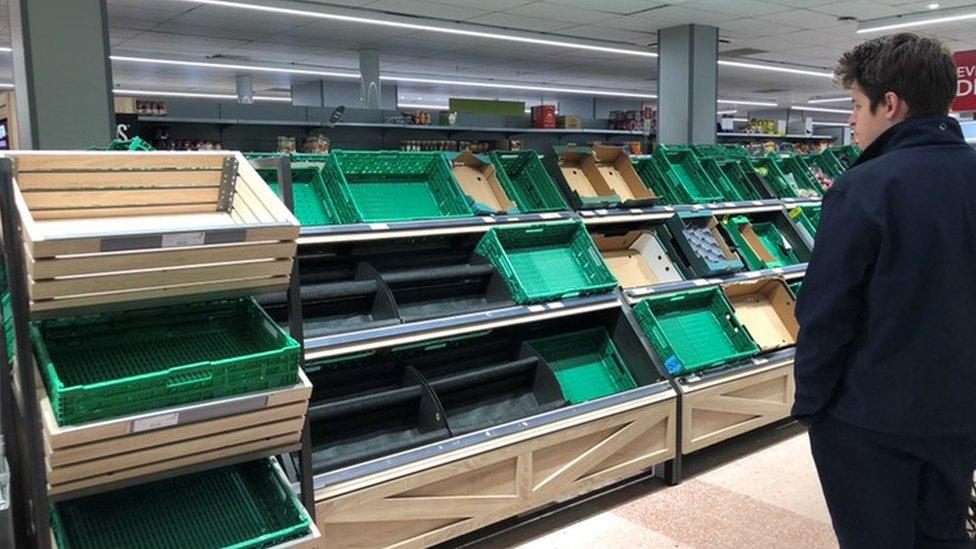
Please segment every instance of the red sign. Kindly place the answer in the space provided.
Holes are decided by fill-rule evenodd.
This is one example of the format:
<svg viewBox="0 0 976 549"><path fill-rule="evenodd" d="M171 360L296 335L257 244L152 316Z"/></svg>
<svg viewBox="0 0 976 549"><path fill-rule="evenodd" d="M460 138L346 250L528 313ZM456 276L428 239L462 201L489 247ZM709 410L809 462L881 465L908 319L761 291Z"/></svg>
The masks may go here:
<svg viewBox="0 0 976 549"><path fill-rule="evenodd" d="M957 94L951 108L955 112L976 111L976 50L955 52L954 57L957 67Z"/></svg>

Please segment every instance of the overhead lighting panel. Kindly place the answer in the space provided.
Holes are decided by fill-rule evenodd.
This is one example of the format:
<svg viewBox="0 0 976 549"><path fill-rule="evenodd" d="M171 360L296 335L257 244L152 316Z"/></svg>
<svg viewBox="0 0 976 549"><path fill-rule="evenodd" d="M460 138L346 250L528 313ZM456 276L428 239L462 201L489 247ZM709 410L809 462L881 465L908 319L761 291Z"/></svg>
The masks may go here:
<svg viewBox="0 0 976 549"><path fill-rule="evenodd" d="M851 114L852 110L834 109L818 107L811 107L803 105L794 105L789 108L792 110L800 111L819 112L827 113L846 114Z"/></svg>
<svg viewBox="0 0 976 549"><path fill-rule="evenodd" d="M861 21L858 25L857 33L864 33L877 32L921 26L931 25L976 19L976 8L970 6L964 7L913 13L889 17Z"/></svg>

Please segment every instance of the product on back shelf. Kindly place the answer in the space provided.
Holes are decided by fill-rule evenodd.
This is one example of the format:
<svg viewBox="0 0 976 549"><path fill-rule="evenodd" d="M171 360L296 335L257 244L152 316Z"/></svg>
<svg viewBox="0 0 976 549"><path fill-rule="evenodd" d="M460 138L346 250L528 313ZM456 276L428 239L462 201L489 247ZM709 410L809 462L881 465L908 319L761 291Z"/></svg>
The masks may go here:
<svg viewBox="0 0 976 549"><path fill-rule="evenodd" d="M531 108L531 113L532 127L537 128L553 129L556 128L556 105L539 105Z"/></svg>

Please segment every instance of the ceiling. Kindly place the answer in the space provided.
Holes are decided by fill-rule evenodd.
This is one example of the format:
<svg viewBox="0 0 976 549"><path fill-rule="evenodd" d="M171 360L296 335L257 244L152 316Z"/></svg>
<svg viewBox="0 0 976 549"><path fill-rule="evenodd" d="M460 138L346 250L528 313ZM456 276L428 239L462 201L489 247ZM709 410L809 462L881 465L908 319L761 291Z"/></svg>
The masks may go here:
<svg viewBox="0 0 976 549"><path fill-rule="evenodd" d="M112 52L117 54L305 67L358 71L358 48L379 49L382 73L461 79L490 79L527 85L570 86L655 92L656 59L371 25L251 11L184 0L107 0ZM672 0L667 2L643 0L435 0L311 0L307 2L369 17L414 16L421 23L449 26L461 24L487 26L488 32L542 32L555 39L584 39L617 42L621 47L653 49L659 29L688 22L720 27L720 54L723 58L778 63L829 71L839 55L866 37L855 33L857 21L837 18L870 19L926 10L927 1L911 0ZM769 99L784 103L837 93L829 79L721 66L719 92L722 98ZM116 87L233 93L235 71L204 68L163 67L116 61L113 68ZM972 20L918 29L944 41L953 50L976 48L976 23ZM292 82L309 78L282 74L257 73L254 80L257 93L285 91ZM435 95L450 89L413 85L401 88L414 96ZM976 1L939 0L942 8L976 5ZM0 65L0 77L10 77L9 55ZM10 36L6 19L0 25L0 36Z"/></svg>

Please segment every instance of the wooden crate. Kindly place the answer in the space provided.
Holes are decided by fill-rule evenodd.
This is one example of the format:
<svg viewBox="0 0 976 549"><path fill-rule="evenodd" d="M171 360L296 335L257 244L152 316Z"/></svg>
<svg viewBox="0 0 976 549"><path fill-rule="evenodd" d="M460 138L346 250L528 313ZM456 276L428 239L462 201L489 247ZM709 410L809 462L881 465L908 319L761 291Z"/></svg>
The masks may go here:
<svg viewBox="0 0 976 549"><path fill-rule="evenodd" d="M43 428L49 493L53 495L98 486L109 482L144 476L236 455L289 446L299 443L312 385L301 371L300 382L294 386L84 424L62 427L58 425L45 389L38 373L38 398Z"/></svg>
<svg viewBox="0 0 976 549"><path fill-rule="evenodd" d="M316 491L316 518L331 548L425 547L440 543L504 519L579 495L631 476L676 456L676 395L673 390L571 418L367 477Z"/></svg>
<svg viewBox="0 0 976 549"><path fill-rule="evenodd" d="M746 432L788 417L794 401L795 389L793 364L791 360L754 368L744 372L730 373L730 375L685 385L682 403L682 433L681 454L688 454Z"/></svg>
<svg viewBox="0 0 976 549"><path fill-rule="evenodd" d="M6 153L14 162L15 199L21 217L32 313L37 317L68 314L70 309L113 303L171 299L178 296L209 294L227 296L286 288L300 230L296 220L239 152L43 152Z"/></svg>

